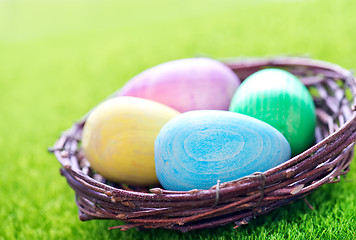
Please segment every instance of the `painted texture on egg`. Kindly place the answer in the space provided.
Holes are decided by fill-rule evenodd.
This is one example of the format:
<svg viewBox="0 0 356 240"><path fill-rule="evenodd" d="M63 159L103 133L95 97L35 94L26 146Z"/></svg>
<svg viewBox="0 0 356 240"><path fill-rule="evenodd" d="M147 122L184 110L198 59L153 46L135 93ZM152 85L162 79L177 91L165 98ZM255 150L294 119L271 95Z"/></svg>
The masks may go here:
<svg viewBox="0 0 356 240"><path fill-rule="evenodd" d="M314 143L314 135L316 123L315 106L312 98L309 92L299 79L290 73L279 69L266 69L257 72L248 77L241 85L234 95L229 110L235 112L245 114L261 120L273 126L283 134L289 142L291 146L293 156L298 154L304 151Z"/></svg>
<svg viewBox="0 0 356 240"><path fill-rule="evenodd" d="M160 130L170 119L179 114L176 110L162 104L147 100L131 97L117 97L106 101L97 106L88 118L83 128L82 145L84 153L94 170L102 175L107 179L115 182L142 185L148 185L158 183L155 172L154 159L154 142Z"/></svg>
<svg viewBox="0 0 356 240"><path fill-rule="evenodd" d="M290 158L290 148L289 144L282 134L269 125L259 120L241 114L223 111L211 110L203 110L184 113L170 120L160 131L155 142L155 152L156 174L162 186L167 189L185 191L193 189L208 189L217 183L217 179L223 182L239 179L238 178L257 172L263 172L282 163Z"/></svg>
<svg viewBox="0 0 356 240"><path fill-rule="evenodd" d="M222 110L228 110L231 99L233 95L240 83L239 79L233 71L220 62L212 59L204 58L191 58L176 60L164 63L151 68L137 75L127 83L119 93L119 96L133 96L152 100L169 106L181 112L193 110L211 109Z"/></svg>

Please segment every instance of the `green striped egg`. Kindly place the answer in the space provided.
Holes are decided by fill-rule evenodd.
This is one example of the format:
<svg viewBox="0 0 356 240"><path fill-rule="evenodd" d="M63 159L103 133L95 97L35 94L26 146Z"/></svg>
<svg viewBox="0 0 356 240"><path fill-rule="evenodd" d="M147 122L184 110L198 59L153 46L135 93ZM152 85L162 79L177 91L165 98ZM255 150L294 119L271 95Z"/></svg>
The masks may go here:
<svg viewBox="0 0 356 240"><path fill-rule="evenodd" d="M293 156L294 156L304 151L314 143L314 136L316 121L315 108L313 100L308 90L296 76L286 71L279 69L263 69L251 75L242 83L233 96L229 109L231 111L251 116L263 121L274 127L283 134L290 144Z"/></svg>

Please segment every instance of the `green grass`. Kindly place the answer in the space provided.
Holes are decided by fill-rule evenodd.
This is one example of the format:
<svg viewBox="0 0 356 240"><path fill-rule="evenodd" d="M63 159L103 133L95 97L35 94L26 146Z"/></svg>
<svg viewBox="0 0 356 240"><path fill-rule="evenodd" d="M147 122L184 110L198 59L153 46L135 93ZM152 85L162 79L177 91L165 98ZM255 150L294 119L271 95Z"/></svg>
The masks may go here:
<svg viewBox="0 0 356 240"><path fill-rule="evenodd" d="M356 68L356 2L352 0L279 1L275 0L211 1L131 1L85 0L47 1L43 0L25 1L1 0L0 5L0 149L0 239L356 239L356 166L354 161L346 180L334 185L326 185L306 198L317 210L311 211L302 200L252 220L250 224L233 230L232 225L210 230L203 230L185 234L164 230L150 230L146 232L107 230L119 222L105 220L84 222L78 220L73 191L69 187L64 178L59 175L59 162L45 150L52 145L62 131L68 128L97 103L120 87L134 75L145 69L168 60L201 55L216 57L249 56L260 56L284 54L308 54L316 58L336 63L347 68Z"/></svg>

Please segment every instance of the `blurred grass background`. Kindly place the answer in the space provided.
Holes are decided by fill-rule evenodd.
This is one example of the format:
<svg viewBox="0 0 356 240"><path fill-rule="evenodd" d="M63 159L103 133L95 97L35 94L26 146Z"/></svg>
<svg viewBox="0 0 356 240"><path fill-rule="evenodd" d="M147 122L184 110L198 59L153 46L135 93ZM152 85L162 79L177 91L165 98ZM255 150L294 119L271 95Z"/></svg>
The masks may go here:
<svg viewBox="0 0 356 240"><path fill-rule="evenodd" d="M354 161L347 179L337 184L324 186L306 198L316 209L311 211L302 200L252 220L249 225L234 229L232 225L216 229L198 231L186 234L163 230L135 231L121 232L117 230L108 231L108 227L115 226L119 222L106 220L83 222L78 220L73 191L69 187L64 178L59 175L59 163L46 150L57 138L61 132L69 127L96 104L119 88L134 75L145 69L160 63L174 59L197 56L210 56L215 58L241 56L266 56L284 54L300 55L307 54L315 58L336 63L348 69L356 69L356 2L352 0L285 0L227 0L223 1L213 0L166 0L143 1L79 0L0 0L0 168L0 239L356 239L356 170Z"/></svg>

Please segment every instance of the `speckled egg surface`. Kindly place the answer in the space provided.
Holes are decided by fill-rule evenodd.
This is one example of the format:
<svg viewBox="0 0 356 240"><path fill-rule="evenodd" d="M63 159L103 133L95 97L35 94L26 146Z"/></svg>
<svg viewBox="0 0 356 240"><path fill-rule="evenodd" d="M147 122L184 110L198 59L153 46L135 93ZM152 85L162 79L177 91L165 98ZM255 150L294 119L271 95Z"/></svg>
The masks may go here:
<svg viewBox="0 0 356 240"><path fill-rule="evenodd" d="M181 59L168 62L155 66L139 74L126 83L119 93L119 96L133 96L148 99L165 104L181 112L193 110L209 109L224 110L228 110L231 99L233 95L240 83L239 79L233 71L219 61L207 58L190 58L188 59Z"/></svg>
<svg viewBox="0 0 356 240"><path fill-rule="evenodd" d="M265 171L282 163L290 158L290 147L287 141L281 133L269 125L261 121L251 117L236 113L226 111L208 110L192 111L181 114L169 121L160 131L155 142L155 154L156 174L162 186L167 189L185 191L193 189L207 189L216 184L219 179L222 182L230 181L257 172Z"/></svg>
<svg viewBox="0 0 356 240"><path fill-rule="evenodd" d="M84 153L94 170L102 175L107 179L115 182L139 185L148 185L158 183L155 172L154 159L154 142L158 133L165 123L180 113L175 110L162 104L144 99L129 97L117 97L106 101L97 106L90 114L83 128L82 145Z"/></svg>
<svg viewBox="0 0 356 240"><path fill-rule="evenodd" d="M316 121L315 108L313 100L308 90L296 76L286 71L278 69L264 69L253 74L246 79L237 90L231 102L230 111L245 114L261 120L273 126L283 134L289 142L291 147L293 156L298 154L304 151L314 143L314 136Z"/></svg>

